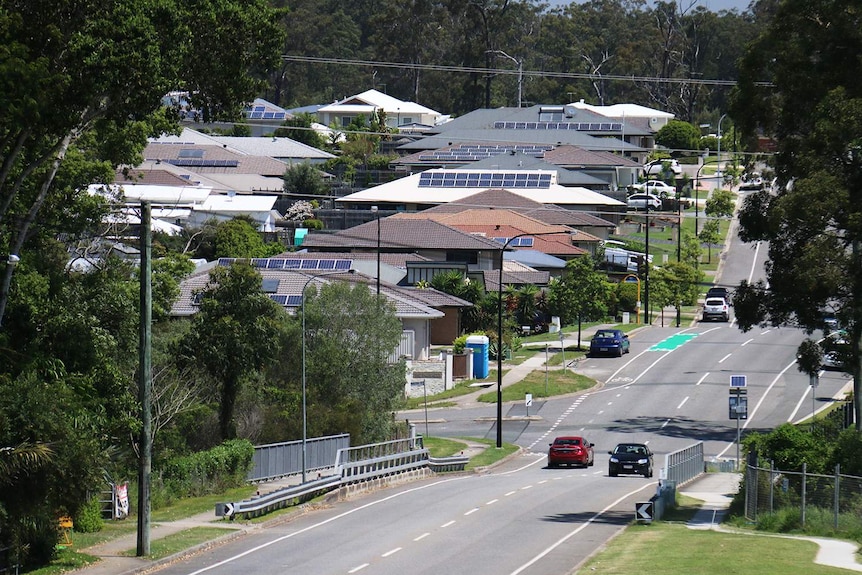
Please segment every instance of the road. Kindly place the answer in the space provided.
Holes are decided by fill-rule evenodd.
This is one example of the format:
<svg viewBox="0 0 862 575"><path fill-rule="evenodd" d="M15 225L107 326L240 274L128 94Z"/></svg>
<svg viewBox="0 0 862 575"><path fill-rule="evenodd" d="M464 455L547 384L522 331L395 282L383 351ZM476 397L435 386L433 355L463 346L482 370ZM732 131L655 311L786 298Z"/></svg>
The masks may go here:
<svg viewBox="0 0 862 575"><path fill-rule="evenodd" d="M528 414L523 403L507 404L504 409L503 438L524 448L520 455L484 474L422 480L329 505L274 527L212 549L162 570L164 574L314 574L479 573L543 575L568 573L634 517L635 502L648 500L655 491L657 478L607 477L607 451L620 441L646 441L657 454L656 468L662 468L666 453L703 440L708 458L736 459L737 421L729 419L728 393L730 375L746 375L749 404L748 419L739 422L740 432L763 431L810 414L812 404L808 378L797 371L793 358L803 333L793 328L755 329L743 334L733 322L639 330L631 339L632 353L621 358L590 358L578 364L578 371L603 383L595 390L533 403ZM429 411L429 435L496 437L496 406L475 404ZM547 469L545 452L554 435L582 434L596 444L595 466L584 469ZM735 285L742 279L758 279L765 249L734 244L722 264L722 285ZM813 406L821 405L846 385L846 376L824 373ZM423 414L415 413L412 419L424 432Z"/></svg>

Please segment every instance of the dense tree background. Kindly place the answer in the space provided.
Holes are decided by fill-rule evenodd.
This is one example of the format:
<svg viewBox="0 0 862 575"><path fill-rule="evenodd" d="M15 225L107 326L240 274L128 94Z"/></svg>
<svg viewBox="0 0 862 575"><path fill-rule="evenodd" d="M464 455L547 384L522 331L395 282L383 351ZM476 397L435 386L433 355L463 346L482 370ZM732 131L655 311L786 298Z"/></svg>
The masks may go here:
<svg viewBox="0 0 862 575"><path fill-rule="evenodd" d="M459 115L481 107L517 106L517 60L523 65L523 101L525 105L583 100L597 105L632 102L673 112L680 121L714 122L726 109L729 86L738 74L737 63L747 45L771 18L774 11L763 7L750 12L723 11L717 14L700 7L687 8L688 3L658 2L653 5L641 0L594 0L553 8L539 1L519 0L400 0L341 2L333 0L279 1L290 9L284 53L288 56L272 77L267 97L285 108L326 103L373 88L404 100L418 102L441 112ZM290 60L292 56L315 57L315 62ZM350 65L336 62L344 59L355 62ZM773 3L762 0L754 5Z"/></svg>

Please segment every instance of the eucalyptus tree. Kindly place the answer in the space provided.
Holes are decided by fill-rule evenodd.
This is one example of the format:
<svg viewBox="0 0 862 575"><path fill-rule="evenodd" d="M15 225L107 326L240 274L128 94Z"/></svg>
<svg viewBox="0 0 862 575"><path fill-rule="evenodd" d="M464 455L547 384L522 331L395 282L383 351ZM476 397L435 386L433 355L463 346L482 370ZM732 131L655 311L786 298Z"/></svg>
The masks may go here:
<svg viewBox="0 0 862 575"><path fill-rule="evenodd" d="M138 163L147 137L176 126L177 117L169 118L158 114L163 96L174 89L188 92L193 106L202 112L204 119L236 119L242 105L256 96L268 68L276 62L282 45L279 12L272 9L266 0L203 0L196 2L175 2L171 0L114 0L99 2L76 0L72 2L3 2L0 12L0 127L0 252L21 254L38 225L43 208L70 202L59 192L56 180L67 157L74 152L111 166ZM0 320L4 312L12 276L12 266L6 266L0 291ZM73 197L91 183L87 174L76 174L80 179L70 187Z"/></svg>
<svg viewBox="0 0 862 575"><path fill-rule="evenodd" d="M774 17L745 55L732 117L751 142L761 133L773 137L778 148L773 160L777 179L777 190L766 190L747 196L740 214L740 236L745 242L768 241L767 282L743 283L734 298L737 318L743 331L761 324L781 325L794 322L809 332L823 327L823 312L833 312L847 333L850 347L845 370L853 375L856 428L862 430L862 246L862 202L858 201L862 184L862 76L858 57L862 50L862 8L857 3L828 0L791 0L776 4Z"/></svg>

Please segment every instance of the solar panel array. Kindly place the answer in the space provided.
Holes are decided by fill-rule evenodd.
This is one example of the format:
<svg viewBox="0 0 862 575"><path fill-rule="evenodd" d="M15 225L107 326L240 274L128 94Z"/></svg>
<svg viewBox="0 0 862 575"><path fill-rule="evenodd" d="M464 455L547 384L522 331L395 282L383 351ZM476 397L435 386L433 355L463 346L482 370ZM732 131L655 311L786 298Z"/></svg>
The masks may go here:
<svg viewBox="0 0 862 575"><path fill-rule="evenodd" d="M250 263L254 267L260 269L283 270L314 271L321 270L346 271L352 268L352 260L340 259L314 259L292 258L252 258ZM235 258L220 258L217 265L224 266L229 266L238 259Z"/></svg>
<svg viewBox="0 0 862 575"><path fill-rule="evenodd" d="M234 168L238 167L239 162L236 160L214 160L190 158L186 158L184 159L173 159L165 160L166 162L176 166L185 167L229 167Z"/></svg>
<svg viewBox="0 0 862 575"><path fill-rule="evenodd" d="M419 187L454 188L510 188L533 189L546 189L550 187L553 175L549 173L518 173L496 172L454 172L439 171L420 173Z"/></svg>
<svg viewBox="0 0 862 575"><path fill-rule="evenodd" d="M508 246L519 247L532 247L534 243L534 238L525 236L523 237L517 237L513 239L505 237L500 237L492 238L496 241L504 245L509 242Z"/></svg>
<svg viewBox="0 0 862 575"><path fill-rule="evenodd" d="M285 120L287 116L286 112L266 111L266 106L255 106L252 108L246 108L244 111L245 116L250 119L262 119Z"/></svg>
<svg viewBox="0 0 862 575"><path fill-rule="evenodd" d="M554 122L521 122L499 121L494 123L494 129L535 130L562 130L593 131L614 132L622 130L622 123Z"/></svg>
<svg viewBox="0 0 862 575"><path fill-rule="evenodd" d="M297 307L301 306L302 302L302 295L296 295L270 294L270 298L277 303L283 306L290 307Z"/></svg>
<svg viewBox="0 0 862 575"><path fill-rule="evenodd" d="M445 150L436 150L420 156L420 161L476 161L512 152L517 152L536 157L542 157L546 151L553 149L553 145L534 145L522 144L500 145L470 144L465 144Z"/></svg>

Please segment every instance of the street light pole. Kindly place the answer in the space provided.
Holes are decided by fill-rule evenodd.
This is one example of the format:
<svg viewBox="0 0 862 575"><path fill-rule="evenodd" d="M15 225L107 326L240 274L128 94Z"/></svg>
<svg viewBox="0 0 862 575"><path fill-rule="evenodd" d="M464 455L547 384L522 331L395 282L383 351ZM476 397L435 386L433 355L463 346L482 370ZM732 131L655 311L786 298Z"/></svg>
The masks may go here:
<svg viewBox="0 0 862 575"><path fill-rule="evenodd" d="M722 137L721 126L722 121L728 114L723 114L720 118L718 123L717 136L717 160L718 162L717 167L717 171L718 181L717 186L720 188L722 184L721 169L721 141Z"/></svg>
<svg viewBox="0 0 862 575"><path fill-rule="evenodd" d="M646 202L645 221L646 226L645 235L645 247L644 270L644 294L645 316L645 324L650 325L649 285L649 270L650 266L649 257L649 247L650 243L649 236L650 225L649 218L649 214L650 208L649 201Z"/></svg>
<svg viewBox="0 0 862 575"><path fill-rule="evenodd" d="M376 289L377 303L379 308L380 284L381 262L381 239L380 216L378 206L371 206L371 211L375 214L377 223L377 232L376 269Z"/></svg>
<svg viewBox="0 0 862 575"><path fill-rule="evenodd" d="M562 232L539 232L535 233L521 233L507 238L500 249L499 258L497 317L497 403L496 426L496 448L502 448L502 370L503 340L502 319L503 315L502 311L503 307L503 270L504 254L506 249L512 241L520 237L531 236L556 235Z"/></svg>
<svg viewBox="0 0 862 575"><path fill-rule="evenodd" d="M325 276L349 273L353 273L353 269L347 270L339 270L325 273L310 275L304 285L302 291L301 309L302 319L301 379L302 443L301 457L302 471L302 483L304 484L307 480L307 415L306 370L306 310L305 306L306 300L306 291L309 284L314 279Z"/></svg>

